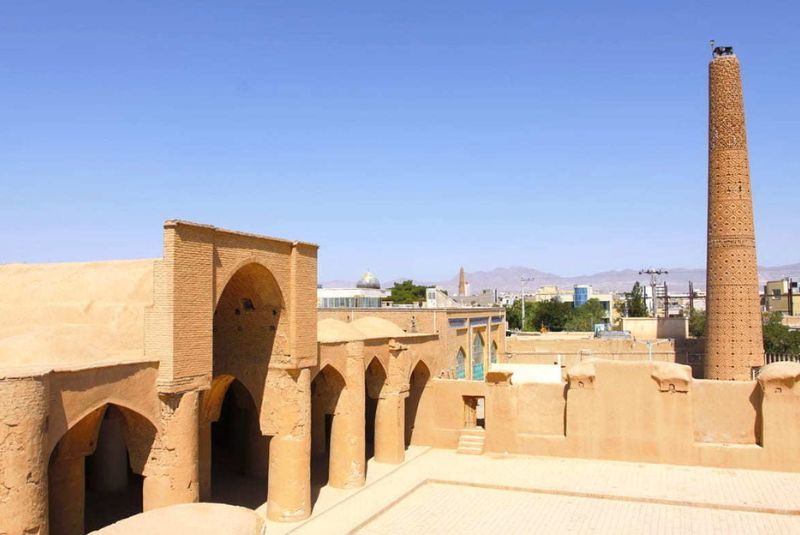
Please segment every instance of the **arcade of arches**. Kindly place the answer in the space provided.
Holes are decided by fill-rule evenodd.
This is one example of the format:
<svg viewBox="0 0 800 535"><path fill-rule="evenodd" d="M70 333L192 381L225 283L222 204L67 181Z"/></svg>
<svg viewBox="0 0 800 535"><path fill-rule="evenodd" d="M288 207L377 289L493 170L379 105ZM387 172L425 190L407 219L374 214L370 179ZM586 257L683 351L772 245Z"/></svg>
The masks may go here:
<svg viewBox="0 0 800 535"><path fill-rule="evenodd" d="M420 317L426 332L409 331L383 318L362 318L349 324L337 321L333 338L321 334L316 312L316 245L237 233L179 221L164 224L164 257L152 260L20 266L0 271L0 281L9 290L0 304L17 310L4 328L23 333L46 333L38 345L5 347L0 336L0 350L17 358L4 360L0 383L0 513L7 532L71 535L98 528L139 512L180 503L214 501L254 508L266 502L266 515L274 521L295 521L308 517L319 485L350 489L364 485L369 458L382 463L402 463L408 444L431 444L433 378L452 373L455 363L443 330ZM502 324L495 323L498 338L502 336Z"/></svg>

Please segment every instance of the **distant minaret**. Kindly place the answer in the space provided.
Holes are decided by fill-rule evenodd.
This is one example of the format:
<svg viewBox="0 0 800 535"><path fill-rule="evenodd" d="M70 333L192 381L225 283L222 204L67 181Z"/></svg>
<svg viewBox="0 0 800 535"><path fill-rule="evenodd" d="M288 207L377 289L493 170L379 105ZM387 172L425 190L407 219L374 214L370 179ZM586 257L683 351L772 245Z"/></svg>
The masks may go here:
<svg viewBox="0 0 800 535"><path fill-rule="evenodd" d="M731 47L716 47L709 68L709 149L708 182L707 300L706 339L704 371L706 379L733 380L751 380L751 368L764 365L764 358L752 202L742 89L739 63Z"/></svg>
<svg viewBox="0 0 800 535"><path fill-rule="evenodd" d="M459 278L458 296L467 296L467 284L465 276L463 265L460 269Z"/></svg>

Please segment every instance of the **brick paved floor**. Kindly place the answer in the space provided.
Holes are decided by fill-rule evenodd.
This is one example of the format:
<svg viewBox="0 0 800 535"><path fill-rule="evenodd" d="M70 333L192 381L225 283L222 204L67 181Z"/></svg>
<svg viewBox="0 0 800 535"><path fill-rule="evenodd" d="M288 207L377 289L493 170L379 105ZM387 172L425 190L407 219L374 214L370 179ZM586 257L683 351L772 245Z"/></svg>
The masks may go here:
<svg viewBox="0 0 800 535"><path fill-rule="evenodd" d="M620 500L576 497L511 490L503 490L442 483L426 483L355 532L364 535L395 535L414 533L441 534L466 533L472 534L589 533L637 534L644 533L672 534L747 533L781 534L800 533L800 516L746 512Z"/></svg>
<svg viewBox="0 0 800 535"><path fill-rule="evenodd" d="M369 464L366 487L352 490L321 488L311 519L295 524L268 523L268 533L326 534L363 533L521 533L525 532L608 533L800 533L800 474L591 460L507 455L466 456L447 450L410 447L403 465Z"/></svg>

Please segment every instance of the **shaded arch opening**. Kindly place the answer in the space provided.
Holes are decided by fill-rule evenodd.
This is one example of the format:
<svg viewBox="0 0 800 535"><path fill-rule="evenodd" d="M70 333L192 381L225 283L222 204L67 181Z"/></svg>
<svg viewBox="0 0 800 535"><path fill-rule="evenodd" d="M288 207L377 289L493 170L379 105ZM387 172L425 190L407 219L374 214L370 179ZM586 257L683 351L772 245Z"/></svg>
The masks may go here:
<svg viewBox="0 0 800 535"><path fill-rule="evenodd" d="M374 457L375 449L375 428L378 402L387 379L387 375L383 366L377 358L372 359L365 372L365 451L367 460Z"/></svg>
<svg viewBox="0 0 800 535"><path fill-rule="evenodd" d="M258 410L252 396L246 387L238 380L232 378L227 386L220 402L218 415L210 422L210 501L251 508L257 508L266 501L268 474L268 438L261 433Z"/></svg>
<svg viewBox="0 0 800 535"><path fill-rule="evenodd" d="M492 341L490 355L490 363L497 363L498 361L498 346L496 342L497 341Z"/></svg>
<svg viewBox="0 0 800 535"><path fill-rule="evenodd" d="M409 394L405 401L405 446L422 443L424 424L424 419L430 416L427 405L426 387L431 376L428 366L424 362L419 361L412 371L409 381Z"/></svg>
<svg viewBox="0 0 800 535"><path fill-rule="evenodd" d="M141 512L143 508L144 467L156 435L156 427L143 416L127 408L107 403L90 412L66 431L56 444L48 461L48 499L50 532L54 535L82 533L96 530Z"/></svg>
<svg viewBox="0 0 800 535"><path fill-rule="evenodd" d="M312 416L311 420L312 428L311 455L312 495L316 496L320 488L328 484L330 474L332 447L332 441L336 434L338 405L342 392L345 387L345 381L342 374L328 364L315 377L311 384L311 404Z"/></svg>

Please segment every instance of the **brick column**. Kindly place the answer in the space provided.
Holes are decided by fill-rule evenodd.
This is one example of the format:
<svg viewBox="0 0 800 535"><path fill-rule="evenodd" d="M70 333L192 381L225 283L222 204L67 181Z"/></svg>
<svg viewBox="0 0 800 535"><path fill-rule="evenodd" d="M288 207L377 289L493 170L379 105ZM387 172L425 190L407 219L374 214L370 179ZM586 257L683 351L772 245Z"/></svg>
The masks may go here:
<svg viewBox="0 0 800 535"><path fill-rule="evenodd" d="M62 453L54 452L53 461L50 465L49 481L51 498L49 504L50 531L50 535L79 535L84 533L85 489L85 456L76 452L66 452Z"/></svg>
<svg viewBox="0 0 800 535"><path fill-rule="evenodd" d="M375 461L385 463L398 464L404 462L405 444L404 440L405 420L405 398L407 394L407 388L405 393L389 389L388 384L382 391L378 400L375 421Z"/></svg>
<svg viewBox="0 0 800 535"><path fill-rule="evenodd" d="M49 396L48 385L42 376L17 378L0 378L0 490L0 515L1 531L11 534L22 533L47 533L48 520L47 449L47 431L46 426Z"/></svg>
<svg viewBox="0 0 800 535"><path fill-rule="evenodd" d="M199 473L199 409L200 392L196 391L181 393L159 394L161 408L160 415L161 432L152 450L152 458L148 461L145 476L143 492L143 507L145 511L174 504L198 502L200 496Z"/></svg>
<svg viewBox="0 0 800 535"><path fill-rule="evenodd" d="M299 370L278 371L284 397L278 424L278 433L270 440L269 451L269 465L267 507L267 515L270 520L286 522L298 521L308 517L311 511L310 496L310 454L311 444L310 425L310 372L308 368Z"/></svg>
<svg viewBox="0 0 800 535"><path fill-rule="evenodd" d="M347 356L345 374L346 385L340 395L332 428L329 479L329 484L336 488L354 488L363 486L365 482L365 383L363 353L363 342L352 342L347 345Z"/></svg>

